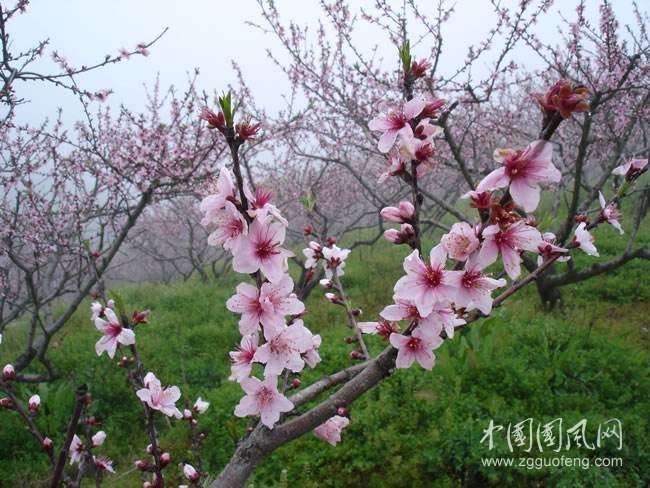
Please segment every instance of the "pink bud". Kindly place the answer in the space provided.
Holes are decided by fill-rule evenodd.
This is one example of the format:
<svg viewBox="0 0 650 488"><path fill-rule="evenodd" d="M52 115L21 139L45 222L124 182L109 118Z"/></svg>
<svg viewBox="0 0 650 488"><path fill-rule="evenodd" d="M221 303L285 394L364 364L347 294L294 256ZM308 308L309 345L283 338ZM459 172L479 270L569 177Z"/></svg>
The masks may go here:
<svg viewBox="0 0 650 488"><path fill-rule="evenodd" d="M43 449L48 450L52 449L53 447L53 442L49 437L45 437L42 442Z"/></svg>
<svg viewBox="0 0 650 488"><path fill-rule="evenodd" d="M399 207L385 207L380 211L380 215L386 220L390 222L401 223L407 222L412 220L415 214L415 208L411 203L406 201L399 202Z"/></svg>
<svg viewBox="0 0 650 488"><path fill-rule="evenodd" d="M337 238L334 236L330 236L326 238L326 242L328 246L332 246L337 243Z"/></svg>
<svg viewBox="0 0 650 488"><path fill-rule="evenodd" d="M95 416L90 416L85 419L85 424L89 426L94 426L98 424L97 420Z"/></svg>
<svg viewBox="0 0 650 488"><path fill-rule="evenodd" d="M343 407L339 407L337 410L337 415L344 417L347 417L349 412L348 412L347 408Z"/></svg>
<svg viewBox="0 0 650 488"><path fill-rule="evenodd" d="M326 293L325 296L327 300L334 304L341 304L341 301L339 297L334 293Z"/></svg>
<svg viewBox="0 0 650 488"><path fill-rule="evenodd" d="M41 402L40 397L39 395L32 395L29 400L28 403L28 407L30 411L37 411L40 407Z"/></svg>
<svg viewBox="0 0 650 488"><path fill-rule="evenodd" d="M163 452L160 456L160 462L162 466L165 466L169 464L171 460L171 454L168 452Z"/></svg>
<svg viewBox="0 0 650 488"><path fill-rule="evenodd" d="M291 386L292 388L296 388L300 387L301 383L301 380L297 378L293 378L291 382Z"/></svg>
<svg viewBox="0 0 650 488"><path fill-rule="evenodd" d="M138 469L140 471L146 471L149 469L149 465L147 461L139 459L140 460L136 460L134 464L137 470Z"/></svg>
<svg viewBox="0 0 650 488"><path fill-rule="evenodd" d="M114 309L115 305L115 303L113 299L109 299L106 304L107 307L113 309Z"/></svg>
<svg viewBox="0 0 650 488"><path fill-rule="evenodd" d="M201 440L201 441L205 439L206 438L206 434L202 432L198 435L199 440Z"/></svg>
<svg viewBox="0 0 650 488"><path fill-rule="evenodd" d="M6 397L2 397L4 398L0 398L0 407L7 408L11 408L13 407L13 403L11 399Z"/></svg>
<svg viewBox="0 0 650 488"><path fill-rule="evenodd" d="M358 317L362 315L363 314L363 310L359 308L355 308L357 309L353 309L351 313L352 313L353 316Z"/></svg>
<svg viewBox="0 0 650 488"><path fill-rule="evenodd" d="M183 412L183 419L188 420L192 419L192 412L188 409L184 409Z"/></svg>
<svg viewBox="0 0 650 488"><path fill-rule="evenodd" d="M16 375L14 368L11 364L6 364L8 365L5 365L2 371L2 379L6 381L10 381L14 379Z"/></svg>
<svg viewBox="0 0 650 488"><path fill-rule="evenodd" d="M197 471L196 471L194 467L188 464L184 464L183 471L184 475L189 481L194 482L199 480L199 475Z"/></svg>

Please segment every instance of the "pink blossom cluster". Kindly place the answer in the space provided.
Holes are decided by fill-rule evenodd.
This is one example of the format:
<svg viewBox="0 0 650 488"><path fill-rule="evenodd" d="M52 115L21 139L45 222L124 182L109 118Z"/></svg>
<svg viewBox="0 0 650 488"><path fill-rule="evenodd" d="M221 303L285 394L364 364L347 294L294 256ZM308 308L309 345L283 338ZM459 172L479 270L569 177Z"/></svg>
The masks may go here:
<svg viewBox="0 0 650 488"><path fill-rule="evenodd" d="M235 415L242 417L259 415L263 424L271 429L278 422L282 413L292 411L293 405L278 388L278 378L283 372L300 373L307 363L312 368L320 361L318 350L322 339L308 330L301 319L306 307L293 292L294 284L288 272L287 259L294 254L283 247L288 223L270 201L272 195L259 189L253 192L242 184L239 192L229 169L224 167L220 172L214 192L202 201L203 224L216 227L209 238L210 244L221 246L233 255L232 266L236 272L253 275L256 284L241 282L236 289L236 293L225 303L229 310L240 315L239 328L242 338L238 349L229 353L232 359L231 379L239 383L246 394L235 409ZM263 365L263 380L253 375L254 363Z"/></svg>

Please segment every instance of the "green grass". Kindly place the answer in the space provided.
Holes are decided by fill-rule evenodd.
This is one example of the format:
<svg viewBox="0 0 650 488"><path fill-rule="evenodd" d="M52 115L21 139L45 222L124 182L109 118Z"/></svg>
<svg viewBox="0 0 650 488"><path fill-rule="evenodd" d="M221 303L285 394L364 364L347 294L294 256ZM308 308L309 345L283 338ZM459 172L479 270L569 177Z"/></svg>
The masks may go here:
<svg viewBox="0 0 650 488"><path fill-rule="evenodd" d="M543 314L534 287L529 287L508 301L491 318L477 323L445 344L437 353L437 365L431 373L416 367L398 372L350 407L351 421L339 446L331 447L310 434L280 449L261 464L250 482L256 487L275 486L319 487L540 486L637 486L650 478L650 430L647 413L650 409L650 285L647 262L633 261L623 268L590 281L565 287L562 308ZM178 384L183 392L182 402L192 403L199 394L212 405L199 422L206 435L204 454L209 471L216 474L229 458L236 438L244 433L248 421L231 416L242 391L229 380L228 352L238 341L237 318L225 309L225 300L232 295L238 279L232 273L217 283L203 284L193 281L165 286L148 285L120 290L129 309L152 309L151 324L137 327L139 356L164 384ZM22 397L38 391L44 402L37 423L59 446L70 413L74 387L86 382L94 398L90 411L109 435L101 452L113 457L118 474L106 477L106 486L141 486L132 462L143 456L146 444L141 409L120 368L105 356L97 359L93 346L99 335L90 322L88 305L84 305L52 345L52 359L64 377L49 385L20 385ZM544 423L561 416L567 428L585 417L592 440L599 422L615 417L622 421L625 438L621 452L609 444L593 451L576 449L561 453L571 457L622 457L624 465L619 468L554 468L536 469L482 467L481 457L540 456L535 447L530 454L508 451L504 438L497 435L497 447L491 452L479 442L490 419L503 426L531 417ZM350 299L364 311L363 319L370 320L391 300L393 282L402 275L401 261L406 249L381 242L371 248L359 248L350 256L344 280ZM0 411L0 486L41 486L49 473L46 461L13 412ZM301 375L304 385L349 363L350 346L342 340L350 333L340 309L327 303L317 288L307 302L306 326L323 336L322 365ZM180 483L178 463L193 462L185 423L159 418L163 446L172 453L173 463L166 471ZM597 231L601 261L615 255L625 243L607 228ZM12 359L11 351L19 351L21 329L16 326L7 332L0 348L0 365ZM375 354L385 346L379 338L369 338L369 346ZM596 258L578 256L579 265L596 262ZM639 235L640 242L650 242L647 227Z"/></svg>

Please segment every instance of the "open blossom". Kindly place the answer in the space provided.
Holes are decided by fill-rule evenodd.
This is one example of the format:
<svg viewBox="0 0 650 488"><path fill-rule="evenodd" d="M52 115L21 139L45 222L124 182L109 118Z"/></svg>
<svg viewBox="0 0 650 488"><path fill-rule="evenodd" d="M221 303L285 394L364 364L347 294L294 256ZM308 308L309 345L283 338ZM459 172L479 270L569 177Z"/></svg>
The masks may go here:
<svg viewBox="0 0 650 488"><path fill-rule="evenodd" d="M230 201L226 201L223 209L215 213L213 220L217 227L208 237L208 244L214 246L223 246L223 248L229 250L236 246L240 238L248 234L248 224L242 215Z"/></svg>
<svg viewBox="0 0 650 488"><path fill-rule="evenodd" d="M427 103L423 99L415 98L405 103L401 111L392 111L387 114L376 117L370 121L368 126L370 130L383 132L378 143L378 150L384 153L388 152L395 142L397 135L400 130L405 129L412 132L408 122L418 116L422 111Z"/></svg>
<svg viewBox="0 0 650 488"><path fill-rule="evenodd" d="M345 266L345 260L351 251L347 249L340 249L337 245L333 245L330 247L325 247L322 251L324 262L325 275L329 280L333 277L335 270L338 277L345 275L343 269Z"/></svg>
<svg viewBox="0 0 650 488"><path fill-rule="evenodd" d="M274 333L265 330L265 338L268 341L258 348L255 354L254 361L266 364L264 374L266 377L279 375L285 368L295 372L301 371L304 367L304 361L301 354L306 352L313 347L311 331L304 327L302 320L296 320L293 324L281 330Z"/></svg>
<svg viewBox="0 0 650 488"><path fill-rule="evenodd" d="M206 214L200 223L205 226L211 223L216 223L221 210L225 208L226 202L235 198L235 188L231 173L227 168L223 167L221 170L216 183L216 192L204 198L200 205L200 211Z"/></svg>
<svg viewBox="0 0 650 488"><path fill-rule="evenodd" d="M601 208L601 218L611 224L614 228L618 230L621 235L625 233L620 224L619 220L622 216L621 212L618 209L616 202L613 201L609 203L607 203L602 193L599 190L599 201Z"/></svg>
<svg viewBox="0 0 650 488"><path fill-rule="evenodd" d="M260 323L266 329L280 330L285 324L284 315L297 315L304 312L305 306L292 292L294 284L289 275L283 275L282 279L276 283L265 282L258 291L257 287L243 282L237 286L237 293L226 302L226 306L230 311L242 314L239 324L240 334L247 335L256 332Z"/></svg>
<svg viewBox="0 0 650 488"><path fill-rule="evenodd" d="M425 369L430 370L434 366L435 360L435 356L432 351L437 348L442 344L443 340L440 336L430 335L426 333L420 328L416 328L410 336L395 333L391 334L389 339L392 346L398 349L398 352L395 364L396 368L408 368L416 361Z"/></svg>
<svg viewBox="0 0 650 488"><path fill-rule="evenodd" d="M233 351L229 353L232 362L230 379L239 382L250 375L253 363L253 359L257 350L259 339L257 334L251 334L243 337L237 351Z"/></svg>
<svg viewBox="0 0 650 488"><path fill-rule="evenodd" d="M95 351L99 357L105 350L111 359L114 357L118 344L127 345L135 344L135 334L132 330L121 326L117 317L113 310L105 307L104 312L105 320L99 317L95 317L94 322L96 327L103 335L95 345Z"/></svg>
<svg viewBox="0 0 650 488"><path fill-rule="evenodd" d="M308 350L303 353L303 358L306 364L313 368L319 363L320 363L321 359L319 352L319 348L322 342L322 337L318 334L316 334L311 336L311 346Z"/></svg>
<svg viewBox="0 0 650 488"><path fill-rule="evenodd" d="M599 256L597 249L594 244L594 238L586 228L586 222L581 222L578 226L575 231L575 235L574 239L577 244L579 248L589 255L595 256Z"/></svg>
<svg viewBox="0 0 650 488"><path fill-rule="evenodd" d="M612 172L612 174L625 176L628 180L632 180L637 178L642 173L647 170L648 163L649 159L632 159L626 163L615 168Z"/></svg>
<svg viewBox="0 0 650 488"><path fill-rule="evenodd" d="M393 305L386 306L379 314L384 320L396 322L403 320L413 321L417 323L420 328L431 335L439 334L442 330L442 324L435 319L439 318L432 312L424 316L421 315L414 301L406 298L401 298L395 297ZM398 332L396 330L391 332Z"/></svg>
<svg viewBox="0 0 650 488"><path fill-rule="evenodd" d="M249 187L245 185L244 192L248 200L249 208L247 212L250 217L259 219L262 221L266 221L273 218L285 226L288 226L288 222L281 214L278 208L270 202L272 198L272 193L261 188L257 187L254 194Z"/></svg>
<svg viewBox="0 0 650 488"><path fill-rule="evenodd" d="M387 340L392 333L398 333L399 329L396 324L388 320L384 319L376 322L360 322L357 324L359 328L363 333L370 334L376 334Z"/></svg>
<svg viewBox="0 0 650 488"><path fill-rule="evenodd" d="M70 464L77 463L81 462L85 451L85 447L82 442L80 438L75 434L70 444L69 450L70 456Z"/></svg>
<svg viewBox="0 0 650 488"><path fill-rule="evenodd" d="M396 152L390 155L387 160L387 166L384 172L379 175L378 182L380 184L387 180L389 177L398 175L404 173L406 170L406 165L404 159Z"/></svg>
<svg viewBox="0 0 650 488"><path fill-rule="evenodd" d="M277 390L277 376L271 376L262 381L254 377L245 378L240 383L246 394L235 408L234 414L239 417L255 415L260 415L262 423L271 429L279 419L281 413L291 411L294 407L293 403L289 400Z"/></svg>
<svg viewBox="0 0 650 488"><path fill-rule="evenodd" d="M546 232L541 235L543 240L539 243L538 248L539 255L537 261L537 265L541 266L545 259L546 259L557 254L563 254L568 253L568 249L560 247L556 245L556 236L551 232ZM557 262L565 262L571 259L569 255L565 255L557 258Z"/></svg>
<svg viewBox="0 0 650 488"><path fill-rule="evenodd" d="M325 441L334 446L341 441L341 435L342 429L346 427L349 423L349 418L337 415L332 417L325 422L314 429L314 435L320 439Z"/></svg>
<svg viewBox="0 0 650 488"><path fill-rule="evenodd" d="M453 298L455 291L449 280L450 273L458 272L445 270L446 260L446 253L442 245L437 245L430 251L429 262L425 264L420 257L417 250L413 251L410 255L405 258L403 266L407 275L399 279L394 288L396 299L402 299L413 300L421 316L424 317L430 314L437 302L447 302Z"/></svg>
<svg viewBox="0 0 650 488"><path fill-rule="evenodd" d="M318 242L314 241L310 241L307 248L303 249L303 253L306 258L305 265L304 264L305 269L309 269L314 268L317 264L318 260L322 258L322 246Z"/></svg>
<svg viewBox="0 0 650 488"><path fill-rule="evenodd" d="M113 461L109 458L105 456L99 456L97 457L93 456L93 461L96 467L102 470L107 471L111 473L115 473L113 466Z"/></svg>
<svg viewBox="0 0 650 488"><path fill-rule="evenodd" d="M451 258L460 261L466 260L479 246L479 241L473 228L467 222L458 222L453 224L450 232L442 236L441 242L448 254Z"/></svg>
<svg viewBox="0 0 650 488"><path fill-rule="evenodd" d="M281 247L285 239L286 227L279 222L270 222L264 223L255 218L250 226L248 235L240 239L232 249L233 255L232 267L236 272L250 274L260 270L272 283L276 283L283 278L288 268L287 263L287 258L293 256L293 253Z"/></svg>
<svg viewBox="0 0 650 488"><path fill-rule="evenodd" d="M521 274L520 266L522 259L519 252L524 251L538 252L538 247L542 240L541 235L538 230L525 224L522 220L510 225L505 231L497 225L490 225L483 230L484 241L477 258L477 264L482 269L495 262L500 252L501 254L505 270L509 277L514 280Z"/></svg>
<svg viewBox="0 0 650 488"><path fill-rule="evenodd" d="M181 396L181 392L177 386L173 386L163 389L160 382L153 373L149 372L144 378L144 388L137 390L136 394L142 402L146 403L149 407L162 413L168 416L173 416L179 419L182 418L182 414L175 404Z"/></svg>
<svg viewBox="0 0 650 488"><path fill-rule="evenodd" d="M454 301L456 306L468 309L476 308L486 315L491 312L493 300L491 294L493 290L506 285L506 279L498 279L491 278L482 273L482 269L475 260L468 260L462 273L454 276L454 280L456 280L456 296Z"/></svg>
<svg viewBox="0 0 650 488"><path fill-rule="evenodd" d="M476 192L480 193L485 191L509 186L510 193L514 202L521 206L526 212L533 212L539 204L541 190L538 184L546 182L558 182L561 178L561 172L552 164L552 144L542 140L537 140L528 145L525 150L499 149L495 150L494 159L503 165L489 174L477 185Z"/></svg>

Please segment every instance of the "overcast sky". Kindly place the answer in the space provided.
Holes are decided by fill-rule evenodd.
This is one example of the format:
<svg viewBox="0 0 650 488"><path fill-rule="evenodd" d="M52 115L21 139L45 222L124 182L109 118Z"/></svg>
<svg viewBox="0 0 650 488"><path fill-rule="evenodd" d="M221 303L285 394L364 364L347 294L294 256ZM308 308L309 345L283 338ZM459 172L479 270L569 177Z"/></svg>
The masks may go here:
<svg viewBox="0 0 650 488"><path fill-rule="evenodd" d="M81 86L89 90L112 89L111 104L123 103L137 112L143 105L143 84L151 85L159 72L163 88L173 83L182 88L188 71L200 67L200 88L223 90L234 78L229 60L236 58L242 66L256 97L272 109L279 106L276 101L286 85L284 80L266 57L265 48L276 46L272 37L246 25L246 20L262 23L256 0L31 0L27 13L11 21L9 27L14 52L24 49L45 38L50 38L50 48L39 64L41 71L54 71L51 61L51 52L54 47L76 67L100 61L105 54L116 54L121 47L133 49L137 43L152 40L167 26L170 30L153 46L149 57L137 56L128 61L102 69L79 79ZM445 33L446 55L443 68L451 69L455 59L464 59L468 44L479 42L493 24L494 15L488 0L457 0L457 9ZM34 84L16 86L19 96L30 99L31 103L20 108L20 119L35 122L52 115L58 106L63 106L67 120L80 117L79 104L65 92L46 85ZM321 15L317 0L275 0L282 16L301 22L313 22ZM631 22L631 0L612 0L616 11L624 22ZM556 13L539 26L548 40L553 41L556 36L553 26L560 20ZM560 0L552 11L557 12L560 7L569 18L573 18L574 0ZM387 59L393 55L392 48L385 40L374 38L362 40L368 46L377 43L385 47ZM588 0L589 7L595 11L598 1ZM350 3L370 5L372 1L358 0ZM437 2L424 2L431 5Z"/></svg>

